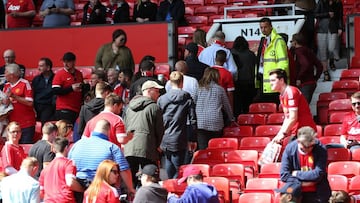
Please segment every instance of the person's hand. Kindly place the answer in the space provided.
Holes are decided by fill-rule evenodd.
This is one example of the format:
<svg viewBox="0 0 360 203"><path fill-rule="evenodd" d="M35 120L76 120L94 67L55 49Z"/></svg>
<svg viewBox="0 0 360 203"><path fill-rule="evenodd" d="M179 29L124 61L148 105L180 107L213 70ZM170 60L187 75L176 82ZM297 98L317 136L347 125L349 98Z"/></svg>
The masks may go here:
<svg viewBox="0 0 360 203"><path fill-rule="evenodd" d="M81 92L82 88L81 90L82 83L75 83L71 85L73 86L72 87L73 91L77 92Z"/></svg>
<svg viewBox="0 0 360 203"><path fill-rule="evenodd" d="M9 15L15 18L20 17L20 13L15 11L13 13L12 11Z"/></svg>
<svg viewBox="0 0 360 203"><path fill-rule="evenodd" d="M274 142L280 144L281 144L281 143L285 136L284 135L282 132L280 132L273 138L272 142Z"/></svg>
<svg viewBox="0 0 360 203"><path fill-rule="evenodd" d="M168 199L173 196L177 197L179 196L174 193L169 192L167 198Z"/></svg>
<svg viewBox="0 0 360 203"><path fill-rule="evenodd" d="M338 29L338 36L340 37L342 33L342 29Z"/></svg>
<svg viewBox="0 0 360 203"><path fill-rule="evenodd" d="M297 175L297 171L295 170L293 171L292 172L292 176L296 176Z"/></svg>
<svg viewBox="0 0 360 203"><path fill-rule="evenodd" d="M301 84L301 80L296 80L296 86L300 86Z"/></svg>
<svg viewBox="0 0 360 203"><path fill-rule="evenodd" d="M51 13L60 13L60 8L54 7L56 8L51 8L51 11L50 9Z"/></svg>

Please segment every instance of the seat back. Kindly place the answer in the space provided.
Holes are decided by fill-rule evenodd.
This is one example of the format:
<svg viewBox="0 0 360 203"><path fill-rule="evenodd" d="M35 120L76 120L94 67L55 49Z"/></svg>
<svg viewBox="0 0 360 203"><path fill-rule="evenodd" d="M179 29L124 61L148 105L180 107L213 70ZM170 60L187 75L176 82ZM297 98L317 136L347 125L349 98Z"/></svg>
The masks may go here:
<svg viewBox="0 0 360 203"><path fill-rule="evenodd" d="M260 172L258 176L260 178L280 178L280 172L281 164L280 162L277 162L273 163L269 163L261 165Z"/></svg>
<svg viewBox="0 0 360 203"><path fill-rule="evenodd" d="M255 136L268 137L272 138L275 137L280 130L281 129L281 125L260 125L256 127L255 132Z"/></svg>
<svg viewBox="0 0 360 203"><path fill-rule="evenodd" d="M276 103L251 103L249 107L249 113L258 113L265 114L276 113L277 111L277 107Z"/></svg>
<svg viewBox="0 0 360 203"><path fill-rule="evenodd" d="M340 136L322 136L324 137L320 137L318 138L320 142L324 145L331 144L331 143L335 143L340 144Z"/></svg>
<svg viewBox="0 0 360 203"><path fill-rule="evenodd" d="M341 80L339 81L334 81L332 85L332 89L331 92L343 92L347 93L348 97L352 96L351 95L359 90L359 81L357 80Z"/></svg>
<svg viewBox="0 0 360 203"><path fill-rule="evenodd" d="M342 190L348 192L348 178L346 176L334 174L330 174L332 175L328 175L328 179L331 189L331 190L335 191Z"/></svg>
<svg viewBox="0 0 360 203"><path fill-rule="evenodd" d="M355 149L351 151L351 160L356 161L360 161L360 148L356 148L358 149Z"/></svg>
<svg viewBox="0 0 360 203"><path fill-rule="evenodd" d="M347 177L347 178L351 178L352 177L360 174L360 163L356 161L336 161L338 162L333 162L328 165L328 174L334 174L343 175Z"/></svg>
<svg viewBox="0 0 360 203"><path fill-rule="evenodd" d="M342 124L329 124L324 127L324 136L338 136L342 134Z"/></svg>
<svg viewBox="0 0 360 203"><path fill-rule="evenodd" d="M232 197L230 193L230 183L228 179L223 177L206 177L205 179L204 177L204 182L214 186L218 192L220 202L228 203L229 202L232 200Z"/></svg>
<svg viewBox="0 0 360 203"><path fill-rule="evenodd" d="M267 120L266 124L269 125L273 124L280 125L282 124L285 118L285 117L284 113L273 113L271 114L270 114L267 116Z"/></svg>
<svg viewBox="0 0 360 203"><path fill-rule="evenodd" d="M193 155L192 164L209 164L210 166L211 167L216 164L223 163L225 162L225 158L227 153L229 153L225 150L215 149L207 149L203 150L200 150L196 151Z"/></svg>
<svg viewBox="0 0 360 203"><path fill-rule="evenodd" d="M329 115L329 122L330 124L334 124L338 123L338 124L342 123L343 119L350 111L341 111L339 112L330 112Z"/></svg>
<svg viewBox="0 0 360 203"><path fill-rule="evenodd" d="M239 203L272 203L272 195L269 193L243 193L245 194L241 194L239 198Z"/></svg>
<svg viewBox="0 0 360 203"><path fill-rule="evenodd" d="M329 103L329 115L331 112L342 111L352 111L351 100L349 99L336 99L338 100L334 100Z"/></svg>
<svg viewBox="0 0 360 203"><path fill-rule="evenodd" d="M359 80L360 73L360 69L346 69L341 72L340 80Z"/></svg>
<svg viewBox="0 0 360 203"><path fill-rule="evenodd" d="M328 150L327 148L327 153L328 157L327 159L328 163L334 162L337 161L350 161L351 159L351 154L349 149L345 148L329 148Z"/></svg>
<svg viewBox="0 0 360 203"><path fill-rule="evenodd" d="M186 168L189 167L195 167L199 169L202 173L204 177L209 177L210 175L210 166L207 164L189 164L185 165L181 165L179 168L178 174L178 178L184 177L183 176L183 174Z"/></svg>
<svg viewBox="0 0 360 203"><path fill-rule="evenodd" d="M265 125L266 123L266 115L264 114L255 113L253 114L240 114L237 119L237 123L241 125L250 125L254 126L261 125Z"/></svg>
<svg viewBox="0 0 360 203"><path fill-rule="evenodd" d="M246 170L247 174L255 176L258 172L258 158L259 156L257 151L255 150L231 150L233 151L229 151L229 153L227 155L226 163L234 163L242 164L249 170Z"/></svg>
<svg viewBox="0 0 360 203"><path fill-rule="evenodd" d="M162 187L163 187L169 192L174 193L180 196L183 194L187 186L187 184L188 183L184 182L180 184L178 183L178 179L167 179L162 181Z"/></svg>
<svg viewBox="0 0 360 203"><path fill-rule="evenodd" d="M276 178L254 178L252 179L247 180L246 185L246 187L244 191L245 193L254 192L264 192L269 193L275 196L274 189L278 188L279 184L279 180Z"/></svg>
<svg viewBox="0 0 360 203"><path fill-rule="evenodd" d="M226 137L234 137L238 138L245 137L249 137L253 136L253 128L254 127L245 125L241 125L239 126L225 127L223 131L223 136Z"/></svg>
<svg viewBox="0 0 360 203"><path fill-rule="evenodd" d="M238 139L236 138L226 138L222 137L224 138L213 138L209 140L208 145L208 149L222 149L226 148L236 150L238 149Z"/></svg>
<svg viewBox="0 0 360 203"><path fill-rule="evenodd" d="M239 149L251 149L259 151L257 152L262 152L266 146L271 140L269 137L245 137L241 139Z"/></svg>
<svg viewBox="0 0 360 203"><path fill-rule="evenodd" d="M360 194L360 177L359 175L355 175L357 176L352 177L349 182L349 193Z"/></svg>
<svg viewBox="0 0 360 203"><path fill-rule="evenodd" d="M234 182L237 183L238 186L241 191L244 187L245 188L245 168L243 164L235 164L229 163L225 163L223 164L218 164L214 165L211 171L211 176L215 176L226 177L230 182Z"/></svg>

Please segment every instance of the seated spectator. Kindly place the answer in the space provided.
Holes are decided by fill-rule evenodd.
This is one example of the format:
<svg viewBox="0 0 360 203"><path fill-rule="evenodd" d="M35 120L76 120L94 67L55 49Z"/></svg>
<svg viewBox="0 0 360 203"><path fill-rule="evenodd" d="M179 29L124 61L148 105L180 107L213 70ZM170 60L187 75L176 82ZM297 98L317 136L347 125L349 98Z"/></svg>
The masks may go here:
<svg viewBox="0 0 360 203"><path fill-rule="evenodd" d="M138 203L147 202L148 200L152 200L153 202L162 203L166 203L167 201L167 197L168 193L167 190L161 187L158 182L160 179L159 174L160 176L160 173L159 168L155 165L151 164L147 164L149 165L144 166L140 173L141 177L141 183L142 187L139 188L137 192L133 201L133 203Z"/></svg>
<svg viewBox="0 0 360 203"><path fill-rule="evenodd" d="M21 144L29 144L33 143L33 139L35 132L35 124L36 122L35 117L35 113L33 109L33 96L32 89L30 84L27 80L20 78L21 73L20 68L17 64L10 64L6 66L5 75L7 82L4 87L4 91L9 98L14 108L9 115L9 121L15 121L20 124L21 128L22 134L20 141Z"/></svg>
<svg viewBox="0 0 360 203"><path fill-rule="evenodd" d="M44 0L42 4L39 12L40 16L44 17L43 26L44 27L54 27L65 26L69 26L71 21L70 15L71 15L75 13L75 9L74 2L71 0Z"/></svg>
<svg viewBox="0 0 360 203"><path fill-rule="evenodd" d="M329 203L350 203L352 198L350 197L348 193L342 190L338 191L332 191L332 194L329 200Z"/></svg>
<svg viewBox="0 0 360 203"><path fill-rule="evenodd" d="M289 183L285 183L283 187L279 189L275 189L276 192L280 193L280 203L300 203L302 191L301 190L301 184L298 182L287 182Z"/></svg>
<svg viewBox="0 0 360 203"><path fill-rule="evenodd" d="M39 164L38 170L37 171L34 178L38 179L42 170L55 158L55 151L54 153L52 144L58 134L58 129L56 125L50 122L46 122L42 128L42 139L38 141L30 148L29 152L29 156L34 157L38 160Z"/></svg>
<svg viewBox="0 0 360 203"><path fill-rule="evenodd" d="M129 19L130 13L130 8L127 2L126 1L118 0L109 0L109 4L106 8L106 23L109 24L119 23L130 22L130 17Z"/></svg>
<svg viewBox="0 0 360 203"><path fill-rule="evenodd" d="M165 0L161 2L157 13L157 21L165 21L169 22L173 21L177 23L180 26L185 26L188 24L185 18L185 5L183 1L184 0Z"/></svg>
<svg viewBox="0 0 360 203"><path fill-rule="evenodd" d="M99 1L101 0L90 0L84 5L83 12L82 25L93 24L105 24L106 22L106 7Z"/></svg>
<svg viewBox="0 0 360 203"><path fill-rule="evenodd" d="M84 203L102 202L111 203L119 203L119 195L116 188L114 186L119 184L119 176L120 172L119 165L115 162L111 160L105 160L100 163L98 167L94 178L92 182L88 188L85 192L84 197Z"/></svg>
<svg viewBox="0 0 360 203"><path fill-rule="evenodd" d="M38 181L33 178L37 171L39 164L35 157L28 157L23 160L21 164L20 171L15 174L9 176L2 179L1 184L1 194L3 202L27 202L31 203L40 202L40 186Z"/></svg>
<svg viewBox="0 0 360 203"><path fill-rule="evenodd" d="M168 203L184 202L188 202L211 203L219 203L218 193L215 187L206 183L203 182L203 176L202 171L195 167L191 166L187 167L184 171L183 177L179 179L179 183L185 182L186 181L188 186L187 186L185 191L182 195L181 197L177 197L175 194L169 193L168 196Z"/></svg>
<svg viewBox="0 0 360 203"><path fill-rule="evenodd" d="M21 130L20 125L16 122L10 122L6 128L7 138L8 139L1 151L1 156L2 166L6 174L9 175L16 173L20 168L22 162L26 157L26 155L23 148L19 145L19 141L21 136Z"/></svg>
<svg viewBox="0 0 360 203"><path fill-rule="evenodd" d="M141 23L152 21L154 21L156 20L157 8L157 4L154 3L149 0L137 0L137 4L135 4L133 12L133 17L134 21Z"/></svg>
<svg viewBox="0 0 360 203"><path fill-rule="evenodd" d="M106 71L110 68L114 68L119 71L123 69L129 69L134 71L135 67L133 56L130 49L126 45L127 37L125 31L121 29L118 29L113 32L112 37L112 42L106 44L100 47L97 53L95 63L95 69L102 69Z"/></svg>
<svg viewBox="0 0 360 203"><path fill-rule="evenodd" d="M32 23L32 20L36 13L34 4L32 0L8 0L5 7L6 9L6 28L20 28L31 27Z"/></svg>

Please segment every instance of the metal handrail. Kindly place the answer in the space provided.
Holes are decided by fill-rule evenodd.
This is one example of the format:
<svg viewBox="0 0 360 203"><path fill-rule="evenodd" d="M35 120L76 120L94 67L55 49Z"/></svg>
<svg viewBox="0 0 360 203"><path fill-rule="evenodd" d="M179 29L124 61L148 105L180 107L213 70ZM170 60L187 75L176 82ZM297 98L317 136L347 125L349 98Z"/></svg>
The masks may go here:
<svg viewBox="0 0 360 203"><path fill-rule="evenodd" d="M227 11L238 10L251 9L268 8L272 8L291 7L291 15L295 15L295 4L275 4L271 5L265 5L247 6L240 6L224 7L224 19L227 19Z"/></svg>

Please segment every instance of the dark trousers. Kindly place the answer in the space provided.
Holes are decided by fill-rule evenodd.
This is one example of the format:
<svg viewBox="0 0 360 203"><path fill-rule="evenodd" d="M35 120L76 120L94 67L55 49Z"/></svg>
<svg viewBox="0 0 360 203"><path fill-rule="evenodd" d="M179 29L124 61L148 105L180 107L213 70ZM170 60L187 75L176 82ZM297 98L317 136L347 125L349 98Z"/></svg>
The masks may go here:
<svg viewBox="0 0 360 203"><path fill-rule="evenodd" d="M72 124L74 124L78 116L78 113L70 110L64 109L60 110L56 110L55 115L56 120L66 120L70 122Z"/></svg>
<svg viewBox="0 0 360 203"><path fill-rule="evenodd" d="M150 164L154 164L156 165L158 164L149 159L142 157L128 156L127 158L126 156L127 162L128 162L132 173L132 178L134 187L136 190L136 188L141 186L141 182L137 176L136 174L140 171L140 167L142 168L146 165Z"/></svg>
<svg viewBox="0 0 360 203"><path fill-rule="evenodd" d="M91 181L87 179L83 179L77 178L77 180L84 189L85 190L90 186L91 182ZM74 192L74 195L76 203L82 203L83 201L84 196L84 192Z"/></svg>
<svg viewBox="0 0 360 203"><path fill-rule="evenodd" d="M198 149L206 149L208 147L208 143L210 139L214 138L218 138L222 136L222 131L209 131L201 129L198 129L197 134L198 132Z"/></svg>
<svg viewBox="0 0 360 203"><path fill-rule="evenodd" d="M321 201L316 192L303 192L302 195L302 199L301 203L326 203L329 201Z"/></svg>
<svg viewBox="0 0 360 203"><path fill-rule="evenodd" d="M35 104L35 109L37 116L37 120L40 121L41 121L42 125L46 122L55 120L54 113L55 115L55 106L50 104Z"/></svg>
<svg viewBox="0 0 360 203"><path fill-rule="evenodd" d="M21 129L22 133L21 137L19 141L20 144L33 144L34 142L33 140L35 132L35 126L30 126L32 127L23 128Z"/></svg>
<svg viewBox="0 0 360 203"><path fill-rule="evenodd" d="M298 89L302 92L302 93L306 99L309 105L311 103L312 97L317 85L316 84L315 82L314 84L303 85L305 86L302 87Z"/></svg>
<svg viewBox="0 0 360 203"><path fill-rule="evenodd" d="M234 101L234 113L236 117L241 114L245 114L248 113L250 104L252 103L253 99L257 92L256 91L254 84L251 84L239 82L235 84Z"/></svg>

